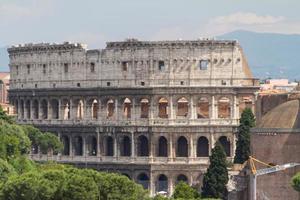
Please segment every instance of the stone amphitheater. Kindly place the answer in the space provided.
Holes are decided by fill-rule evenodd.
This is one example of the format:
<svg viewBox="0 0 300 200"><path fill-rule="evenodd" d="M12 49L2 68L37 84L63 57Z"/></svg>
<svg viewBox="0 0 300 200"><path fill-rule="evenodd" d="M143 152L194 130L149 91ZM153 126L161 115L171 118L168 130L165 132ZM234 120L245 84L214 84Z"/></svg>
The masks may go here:
<svg viewBox="0 0 300 200"><path fill-rule="evenodd" d="M64 145L63 153L55 155L51 154L44 155L40 153L38 147L32 147L31 158L40 161L52 159L62 163L69 163L81 167L86 167L124 174L149 190L151 195L162 191L172 194L177 181L185 181L191 185L199 185L209 163L209 155L217 140L223 145L229 160L233 159L235 148L235 135L241 113L244 108L248 107L254 110L255 92L259 89L258 80L253 78L241 47L237 41L218 40L166 41L140 41L133 38L119 42L108 42L105 48L89 50L85 45L74 43L52 44L44 43L13 46L8 49L10 60L10 69L11 75L9 97L10 101L15 107L19 124L31 124L45 131L50 131L58 135Z"/></svg>

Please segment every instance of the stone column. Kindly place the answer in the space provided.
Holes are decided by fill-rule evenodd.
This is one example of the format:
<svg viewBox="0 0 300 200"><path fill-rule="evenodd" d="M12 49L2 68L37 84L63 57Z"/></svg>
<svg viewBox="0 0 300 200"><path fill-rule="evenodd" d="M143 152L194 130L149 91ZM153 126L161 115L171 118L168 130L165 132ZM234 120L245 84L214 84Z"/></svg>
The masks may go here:
<svg viewBox="0 0 300 200"><path fill-rule="evenodd" d="M169 194L172 195L174 191L174 181L172 176L170 177L168 177L168 182Z"/></svg>
<svg viewBox="0 0 300 200"><path fill-rule="evenodd" d="M173 138L171 134L170 135L169 139L170 137L169 142L169 150L168 157L171 162L173 162L173 154L174 156L173 151Z"/></svg>
<svg viewBox="0 0 300 200"><path fill-rule="evenodd" d="M114 143L114 150L113 154L114 152L114 157L117 158L119 154L118 151L118 147L117 142L118 144L117 137L114 133L113 137Z"/></svg>
<svg viewBox="0 0 300 200"><path fill-rule="evenodd" d="M195 108L193 98L191 95L190 100L190 119L195 119Z"/></svg>
<svg viewBox="0 0 300 200"><path fill-rule="evenodd" d="M232 106L232 115L231 115L234 120L238 119L238 113L239 109L238 108L237 99L235 95L234 96Z"/></svg>
<svg viewBox="0 0 300 200"><path fill-rule="evenodd" d="M34 114L33 110L34 112L33 105L33 101L35 100L31 100L30 103L30 112L31 110L30 115L30 119L34 119Z"/></svg>
<svg viewBox="0 0 300 200"><path fill-rule="evenodd" d="M100 157L101 157L100 143L100 134L98 128L97 131L97 156Z"/></svg>
<svg viewBox="0 0 300 200"><path fill-rule="evenodd" d="M47 107L48 113L48 119L52 119L52 113L51 104L51 100L50 99L46 100L48 101Z"/></svg>
<svg viewBox="0 0 300 200"><path fill-rule="evenodd" d="M18 119L21 119L22 118L21 113L21 101L22 100L18 99L18 114L17 112Z"/></svg>
<svg viewBox="0 0 300 200"><path fill-rule="evenodd" d="M70 145L69 143L70 155L72 158L74 156L73 143L72 135L70 135L69 139Z"/></svg>
<svg viewBox="0 0 300 200"><path fill-rule="evenodd" d="M131 142L132 140L131 145L132 143L131 148L131 157L134 158L135 156L135 143L134 132L132 132L131 135Z"/></svg>
<svg viewBox="0 0 300 200"><path fill-rule="evenodd" d="M216 114L217 116L216 107L215 96L212 96L211 101L211 119L216 119L217 118Z"/></svg>
<svg viewBox="0 0 300 200"><path fill-rule="evenodd" d="M172 96L170 96L169 101L170 102L169 105L170 106L169 110L170 114L169 119L172 120L174 119L174 115L173 104L173 100Z"/></svg>
<svg viewBox="0 0 300 200"><path fill-rule="evenodd" d="M210 133L209 151L209 155L211 155L211 150L214 148L215 144L214 134L212 130Z"/></svg>
<svg viewBox="0 0 300 200"><path fill-rule="evenodd" d="M28 113L28 109L26 105L27 100L25 98L24 100L24 104L23 102L24 106L24 119L28 119L27 115Z"/></svg>
<svg viewBox="0 0 300 200"><path fill-rule="evenodd" d="M136 118L137 119L139 118L135 115L137 114L136 107L136 105L135 98L132 98L132 108L131 117L131 121L135 122Z"/></svg>
<svg viewBox="0 0 300 200"><path fill-rule="evenodd" d="M115 102L115 106L114 117L117 122L119 118L118 107L118 100L116 97Z"/></svg>
<svg viewBox="0 0 300 200"><path fill-rule="evenodd" d="M190 146L189 159L193 159L192 160L195 158L194 151L194 144L192 134L190 134Z"/></svg>
<svg viewBox="0 0 300 200"><path fill-rule="evenodd" d="M82 137L83 141L83 156L89 156L87 155L87 151L86 146L87 148L86 141L86 136L84 136Z"/></svg>
<svg viewBox="0 0 300 200"><path fill-rule="evenodd" d="M150 196L154 196L155 194L155 177L152 171L150 171Z"/></svg>
<svg viewBox="0 0 300 200"><path fill-rule="evenodd" d="M64 109L62 107L62 101L60 97L58 100L58 120L63 120L63 111Z"/></svg>

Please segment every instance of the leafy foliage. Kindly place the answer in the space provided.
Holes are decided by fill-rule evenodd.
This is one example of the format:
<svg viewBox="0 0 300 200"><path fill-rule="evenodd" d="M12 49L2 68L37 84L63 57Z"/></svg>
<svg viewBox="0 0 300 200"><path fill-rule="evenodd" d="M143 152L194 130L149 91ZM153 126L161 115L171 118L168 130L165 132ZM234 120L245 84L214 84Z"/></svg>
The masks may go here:
<svg viewBox="0 0 300 200"><path fill-rule="evenodd" d="M225 198L227 195L227 190L226 186L228 182L228 173L226 165L226 155L222 146L218 141L215 146L212 150L212 154L210 157L210 165L205 174L203 179L202 196L208 198Z"/></svg>
<svg viewBox="0 0 300 200"><path fill-rule="evenodd" d="M0 120L2 120L8 123L13 124L14 122L13 118L10 116L8 116L1 106L0 104Z"/></svg>
<svg viewBox="0 0 300 200"><path fill-rule="evenodd" d="M190 199L195 199L200 198L200 197L199 193L195 189L191 187L187 184L184 182L179 182L176 186L174 191L173 196L175 199L181 198Z"/></svg>
<svg viewBox="0 0 300 200"><path fill-rule="evenodd" d="M246 108L243 112L240 119L240 124L238 128L238 132L237 137L238 137L236 145L236 151L234 159L234 163L237 163L242 164L246 161L247 161L250 155L250 128L254 127L255 125L255 118L250 108Z"/></svg>
<svg viewBox="0 0 300 200"><path fill-rule="evenodd" d="M299 172L294 176L292 178L291 184L294 189L299 192L300 192L300 172Z"/></svg>

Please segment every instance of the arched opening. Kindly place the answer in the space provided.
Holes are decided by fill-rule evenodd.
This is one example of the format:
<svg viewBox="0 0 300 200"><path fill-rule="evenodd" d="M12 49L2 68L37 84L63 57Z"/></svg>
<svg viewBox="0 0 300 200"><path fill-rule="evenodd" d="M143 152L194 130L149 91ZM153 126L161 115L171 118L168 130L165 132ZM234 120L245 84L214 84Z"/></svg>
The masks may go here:
<svg viewBox="0 0 300 200"><path fill-rule="evenodd" d="M165 98L160 98L158 104L159 102L158 110L159 108L159 114L158 112L159 118L168 118L168 100Z"/></svg>
<svg viewBox="0 0 300 200"><path fill-rule="evenodd" d="M82 100L79 100L77 104L77 118L78 120L82 120L83 119L84 109L84 105Z"/></svg>
<svg viewBox="0 0 300 200"><path fill-rule="evenodd" d="M14 114L19 114L18 111L19 111L19 107L18 100L15 100L14 108L15 106Z"/></svg>
<svg viewBox="0 0 300 200"><path fill-rule="evenodd" d="M199 137L199 138L197 142L197 157L208 157L209 155L209 143L207 138L203 136Z"/></svg>
<svg viewBox="0 0 300 200"><path fill-rule="evenodd" d="M24 119L24 100L21 100L20 103L20 110L21 118Z"/></svg>
<svg viewBox="0 0 300 200"><path fill-rule="evenodd" d="M126 119L130 119L131 117L131 100L129 98L125 98L125 99L123 103L123 112L124 116Z"/></svg>
<svg viewBox="0 0 300 200"><path fill-rule="evenodd" d="M231 114L231 111L230 102L229 98L223 97L219 99L218 104L218 118L230 118Z"/></svg>
<svg viewBox="0 0 300 200"><path fill-rule="evenodd" d="M147 99L143 99L139 102L141 103L141 118L148 118L149 114L149 100Z"/></svg>
<svg viewBox="0 0 300 200"><path fill-rule="evenodd" d="M179 157L188 157L188 143L185 137L182 136L178 138L177 143L177 147L176 156Z"/></svg>
<svg viewBox="0 0 300 200"><path fill-rule="evenodd" d="M123 136L125 137L122 137L120 145L120 156L131 156L131 141L129 137L127 136Z"/></svg>
<svg viewBox="0 0 300 200"><path fill-rule="evenodd" d="M142 135L138 137L138 156L143 156L141 157L149 156L149 145L148 140L146 136L145 136Z"/></svg>
<svg viewBox="0 0 300 200"><path fill-rule="evenodd" d="M158 192L165 191L163 192L168 192L168 179L166 175L162 174L160 175L159 175L157 183L156 191Z"/></svg>
<svg viewBox="0 0 300 200"><path fill-rule="evenodd" d="M41 111L42 119L48 119L48 104L47 100L42 100L41 105L41 109L42 113Z"/></svg>
<svg viewBox="0 0 300 200"><path fill-rule="evenodd" d="M158 144L159 142L158 147L158 156L161 157L168 157L168 146L167 139L165 137L161 136L159 139Z"/></svg>
<svg viewBox="0 0 300 200"><path fill-rule="evenodd" d="M183 97L181 98L177 101L177 116L183 117L187 117L188 115L188 102L186 98Z"/></svg>
<svg viewBox="0 0 300 200"><path fill-rule="evenodd" d="M92 103L92 108L91 106L92 114L92 119L98 119L98 111L99 105L97 100L95 98Z"/></svg>
<svg viewBox="0 0 300 200"><path fill-rule="evenodd" d="M26 118L29 119L31 118L31 111L30 100L27 100L25 105L26 113Z"/></svg>
<svg viewBox="0 0 300 200"><path fill-rule="evenodd" d="M52 102L51 103L50 106L51 104L52 114L52 119L59 119L59 104L58 100L54 99L50 101Z"/></svg>
<svg viewBox="0 0 300 200"><path fill-rule="evenodd" d="M89 136L87 139L87 154L90 156L96 156L97 154L97 141L96 137L92 136Z"/></svg>
<svg viewBox="0 0 300 200"><path fill-rule="evenodd" d="M231 150L230 140L225 136L221 136L219 139L220 144L223 146L225 152L227 157L230 157L231 156L231 152L230 148Z"/></svg>
<svg viewBox="0 0 300 200"><path fill-rule="evenodd" d="M149 187L149 177L144 173L142 173L138 175L137 179L137 183L143 186L144 189L148 189Z"/></svg>
<svg viewBox="0 0 300 200"><path fill-rule="evenodd" d="M115 105L114 100L110 99L107 101L107 118L109 118L113 117L115 108Z"/></svg>
<svg viewBox="0 0 300 200"><path fill-rule="evenodd" d="M81 136L76 136L74 139L74 145L73 143L74 147L74 150L75 156L82 156L83 154L83 140Z"/></svg>
<svg viewBox="0 0 300 200"><path fill-rule="evenodd" d="M114 154L114 142L112 137L111 136L107 136L105 139L105 145L104 143L105 150L104 154L106 155L104 156L113 156Z"/></svg>
<svg viewBox="0 0 300 200"><path fill-rule="evenodd" d="M33 103L33 117L34 119L38 119L39 117L39 104L38 100L34 100Z"/></svg>
<svg viewBox="0 0 300 200"><path fill-rule="evenodd" d="M176 183L183 182L188 183L188 179L185 175L181 174L177 176Z"/></svg>
<svg viewBox="0 0 300 200"><path fill-rule="evenodd" d="M63 110L64 108L63 112L64 111L63 115L63 119L66 120L70 119L71 115L70 117L70 101L68 100L63 100Z"/></svg>
<svg viewBox="0 0 300 200"><path fill-rule="evenodd" d="M70 141L68 136L62 136L62 140L61 138L63 145L63 153L62 151L63 155L70 155Z"/></svg>
<svg viewBox="0 0 300 200"><path fill-rule="evenodd" d="M200 119L205 118L209 118L209 102L207 98L203 97L198 101L197 108L197 118Z"/></svg>
<svg viewBox="0 0 300 200"><path fill-rule="evenodd" d="M246 108L248 108L252 110L253 106L252 105L253 103L251 97L245 96L247 97L244 97L240 98L239 105L239 110L240 118L242 113Z"/></svg>

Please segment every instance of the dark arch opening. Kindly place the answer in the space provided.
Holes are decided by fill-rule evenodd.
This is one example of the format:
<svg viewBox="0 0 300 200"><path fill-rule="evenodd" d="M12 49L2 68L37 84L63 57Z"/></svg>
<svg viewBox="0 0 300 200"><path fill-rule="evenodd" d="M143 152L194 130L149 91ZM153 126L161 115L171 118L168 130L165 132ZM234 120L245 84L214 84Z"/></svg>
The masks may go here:
<svg viewBox="0 0 300 200"><path fill-rule="evenodd" d="M149 187L149 177L144 173L140 173L142 174L139 174L137 178L137 182L142 185L144 189L148 189Z"/></svg>
<svg viewBox="0 0 300 200"><path fill-rule="evenodd" d="M185 175L181 174L177 176L177 180L176 181L177 183L182 181L183 182L188 183L188 179Z"/></svg>
<svg viewBox="0 0 300 200"><path fill-rule="evenodd" d="M33 103L33 117L34 119L38 119L39 117L39 105L38 100L34 100Z"/></svg>
<svg viewBox="0 0 300 200"><path fill-rule="evenodd" d="M52 119L59 119L59 104L58 100L54 99L51 101L52 116Z"/></svg>
<svg viewBox="0 0 300 200"><path fill-rule="evenodd" d="M63 150L63 155L70 155L70 141L68 136L62 136Z"/></svg>
<svg viewBox="0 0 300 200"><path fill-rule="evenodd" d="M231 149L230 144L230 142L226 136L221 136L219 139L220 144L223 146L225 152L227 157L229 157L231 154L230 147Z"/></svg>
<svg viewBox="0 0 300 200"><path fill-rule="evenodd" d="M25 107L27 112L26 114L26 118L29 119L31 118L31 111L30 100L27 100L26 103Z"/></svg>
<svg viewBox="0 0 300 200"><path fill-rule="evenodd" d="M74 139L75 157L76 156L82 156L83 154L83 141L81 136L76 136Z"/></svg>
<svg viewBox="0 0 300 200"><path fill-rule="evenodd" d="M177 153L176 151L177 155L175 156L180 157L188 157L188 143L185 137L181 136L177 141Z"/></svg>
<svg viewBox="0 0 300 200"><path fill-rule="evenodd" d="M157 183L157 187L156 188L157 192L163 191L168 192L168 179L166 175L162 174L160 175L159 175Z"/></svg>
<svg viewBox="0 0 300 200"><path fill-rule="evenodd" d="M159 139L158 150L158 156L161 157L168 157L168 148L167 139L165 137L161 136Z"/></svg>
<svg viewBox="0 0 300 200"><path fill-rule="evenodd" d="M41 108L42 114L41 112L42 116L42 119L48 119L48 102L46 100L42 100L41 104Z"/></svg>
<svg viewBox="0 0 300 200"><path fill-rule="evenodd" d="M120 156L131 156L131 142L129 137L128 136L124 136L121 141L120 148Z"/></svg>
<svg viewBox="0 0 300 200"><path fill-rule="evenodd" d="M88 138L88 145L87 143L88 147L88 155L91 156L96 156L97 154L97 141L96 137L92 136Z"/></svg>
<svg viewBox="0 0 300 200"><path fill-rule="evenodd" d="M147 137L143 135L142 135L138 137L138 156L149 156L149 145Z"/></svg>
<svg viewBox="0 0 300 200"><path fill-rule="evenodd" d="M110 136L109 135L106 139L105 150L105 156L113 156L114 152L114 142L112 137Z"/></svg>
<svg viewBox="0 0 300 200"><path fill-rule="evenodd" d="M208 157L209 155L209 146L208 139L206 137L202 136L198 139L197 144L197 157Z"/></svg>

